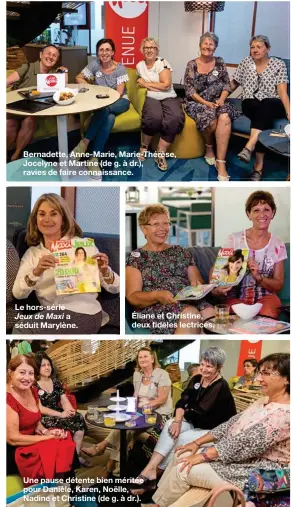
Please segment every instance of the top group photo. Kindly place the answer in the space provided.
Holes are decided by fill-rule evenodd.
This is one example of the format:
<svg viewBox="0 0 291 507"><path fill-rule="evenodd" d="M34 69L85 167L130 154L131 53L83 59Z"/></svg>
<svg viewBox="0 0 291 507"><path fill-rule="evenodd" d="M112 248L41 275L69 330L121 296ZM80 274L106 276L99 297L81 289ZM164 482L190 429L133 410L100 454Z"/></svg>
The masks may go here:
<svg viewBox="0 0 291 507"><path fill-rule="evenodd" d="M100 1L79 2L68 9L60 2L7 2L7 110L7 181L31 181L144 182L217 181L289 181L290 141L290 3L286 1L228 1L195 2L169 1L128 2Z"/></svg>

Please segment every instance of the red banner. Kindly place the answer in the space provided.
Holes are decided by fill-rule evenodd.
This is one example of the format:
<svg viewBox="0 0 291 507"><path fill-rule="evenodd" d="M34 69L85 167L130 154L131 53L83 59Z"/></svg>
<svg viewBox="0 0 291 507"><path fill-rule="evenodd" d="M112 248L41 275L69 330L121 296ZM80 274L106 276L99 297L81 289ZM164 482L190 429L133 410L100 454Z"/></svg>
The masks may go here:
<svg viewBox="0 0 291 507"><path fill-rule="evenodd" d="M141 41L148 36L148 2L144 1L105 1L105 37L113 39L116 49L114 59L127 67L135 68L137 64L143 57L140 51Z"/></svg>
<svg viewBox="0 0 291 507"><path fill-rule="evenodd" d="M260 340L255 342L245 341L241 341L240 353L239 356L237 368L237 375L240 376L244 375L243 362L247 359L255 359L258 361L261 359L262 341Z"/></svg>

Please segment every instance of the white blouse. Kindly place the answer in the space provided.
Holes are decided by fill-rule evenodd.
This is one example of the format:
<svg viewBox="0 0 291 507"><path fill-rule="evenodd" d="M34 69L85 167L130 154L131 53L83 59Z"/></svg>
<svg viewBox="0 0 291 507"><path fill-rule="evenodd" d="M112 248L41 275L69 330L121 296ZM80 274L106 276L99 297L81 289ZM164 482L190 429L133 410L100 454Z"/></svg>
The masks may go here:
<svg viewBox="0 0 291 507"><path fill-rule="evenodd" d="M26 299L32 291L35 291L40 304L45 308L49 306L55 306L60 305L66 310L89 315L94 315L102 311L102 322L102 326L109 322L109 317L107 313L103 312L100 304L97 298L99 294L93 293L62 295L56 295L56 287L54 273L54 268L50 268L44 271L42 275L37 277L33 274L33 270L37 267L39 261L42 256L52 254L41 242L39 245L30 247L26 252L21 260L20 266L12 290L13 296L17 299ZM100 282L102 287L110 293L119 293L120 287L120 280L118 274L114 273L114 280L113 284L107 284L100 270ZM34 286L30 287L26 284L25 278L28 274L30 280L37 282ZM99 252L95 246L95 255Z"/></svg>
<svg viewBox="0 0 291 507"><path fill-rule="evenodd" d="M144 60L141 61L137 64L136 69L138 76L142 78L146 81L156 83L160 82L159 75L164 69L169 69L172 73L172 69L170 65L166 60L161 58L157 58L153 66L149 69L148 69ZM164 91L160 90L153 91L151 90L147 90L147 97L152 98L158 100L163 100L167 98L176 98L177 96L172 84L169 90Z"/></svg>
<svg viewBox="0 0 291 507"><path fill-rule="evenodd" d="M264 71L260 74L257 72L255 63L252 57L248 56L241 62L235 72L233 78L243 87L243 100L256 98L260 101L267 98L280 98L277 89L277 85L284 83L288 83L288 77L286 65L283 60L270 56L268 64Z"/></svg>

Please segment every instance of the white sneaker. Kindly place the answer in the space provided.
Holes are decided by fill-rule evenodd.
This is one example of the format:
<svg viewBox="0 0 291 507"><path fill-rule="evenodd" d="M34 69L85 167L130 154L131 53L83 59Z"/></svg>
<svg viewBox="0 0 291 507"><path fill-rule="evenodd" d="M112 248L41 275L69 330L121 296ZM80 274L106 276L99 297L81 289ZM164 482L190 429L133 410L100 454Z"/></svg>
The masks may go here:
<svg viewBox="0 0 291 507"><path fill-rule="evenodd" d="M101 183L102 179L102 171L99 165L99 162L97 158L95 157L93 157L89 159L87 167L88 167L88 170L89 178L93 180L100 181Z"/></svg>
<svg viewBox="0 0 291 507"><path fill-rule="evenodd" d="M87 149L83 141L84 140L81 140L70 153L69 156L69 158L80 158L86 153Z"/></svg>

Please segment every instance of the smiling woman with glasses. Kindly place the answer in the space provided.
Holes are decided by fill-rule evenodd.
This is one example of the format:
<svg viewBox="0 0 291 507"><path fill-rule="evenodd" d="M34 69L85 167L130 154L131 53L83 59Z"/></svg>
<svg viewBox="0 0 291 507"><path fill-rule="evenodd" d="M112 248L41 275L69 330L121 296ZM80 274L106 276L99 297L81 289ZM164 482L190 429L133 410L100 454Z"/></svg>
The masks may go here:
<svg viewBox="0 0 291 507"><path fill-rule="evenodd" d="M159 57L159 45L156 39L150 37L143 40L141 46L141 51L145 58L137 64L136 68L138 77L137 82L140 87L147 89L147 94L142 114L142 128L141 145L139 155L139 160L144 161L153 136L159 132L160 138L154 160L158 168L162 171L166 171L168 168L166 160L166 153L169 147L174 141L176 135L182 131L184 125L185 117L180 101L175 92L172 83L172 69L169 63L163 58Z"/></svg>
<svg viewBox="0 0 291 507"><path fill-rule="evenodd" d="M102 153L106 142L109 136L117 116L129 110L130 104L126 91L126 82L129 80L126 68L120 63L114 60L115 47L114 40L107 38L103 38L98 41L96 47L96 59L93 59L76 77L76 82L94 84L114 89L120 94L120 98L116 102L109 106L96 110L92 117L87 131L84 137L72 151L70 155L71 158L80 159L88 150L90 144L90 149L92 156L88 162L90 178L102 180L100 176L93 176L99 168L97 156L98 152Z"/></svg>
<svg viewBox="0 0 291 507"><path fill-rule="evenodd" d="M203 299L193 302L183 302L175 300L174 296L185 286L203 284L204 282L193 260L191 250L177 245L171 245L167 243L171 227L168 208L160 204L152 204L142 210L139 216L139 226L145 237L147 243L142 247L132 252L128 257L126 271L126 296L129 303L136 309L133 313L134 320L139 323L139 327L146 329L153 334L198 334L203 326L203 321L214 314L213 307Z"/></svg>
<svg viewBox="0 0 291 507"><path fill-rule="evenodd" d="M253 469L276 470L288 469L290 454L290 354L276 353L265 357L258 363L259 371L258 378L261 384L264 395L256 401L244 411L213 429L205 435L189 444L182 446L176 450L176 455L172 460L159 483L158 489L153 496L156 507L167 507L174 504L182 495L192 487L195 494L195 488L211 489L222 484L226 481L244 490L250 473ZM197 490L197 504L191 494L191 506L200 506L201 492ZM231 501L225 505L232 505ZM273 503L269 505L282 505Z"/></svg>

